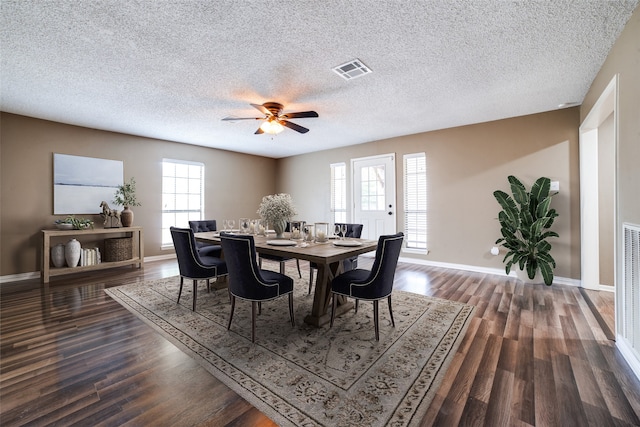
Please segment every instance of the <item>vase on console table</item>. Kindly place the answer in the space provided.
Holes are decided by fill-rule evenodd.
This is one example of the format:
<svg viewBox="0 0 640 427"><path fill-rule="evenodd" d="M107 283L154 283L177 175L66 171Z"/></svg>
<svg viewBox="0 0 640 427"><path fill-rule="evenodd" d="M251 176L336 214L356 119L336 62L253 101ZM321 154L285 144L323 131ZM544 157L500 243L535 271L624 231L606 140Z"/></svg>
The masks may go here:
<svg viewBox="0 0 640 427"><path fill-rule="evenodd" d="M124 206L124 208L121 213L121 222L123 227L130 227L133 223L134 215L133 211L128 207L130 206Z"/></svg>
<svg viewBox="0 0 640 427"><path fill-rule="evenodd" d="M59 243L52 247L51 248L51 260L55 268L59 268L64 267L66 261L65 256L65 244Z"/></svg>
<svg viewBox="0 0 640 427"><path fill-rule="evenodd" d="M75 239L70 239L65 246L65 258L68 267L76 267L80 259L81 250L81 246L80 242Z"/></svg>
<svg viewBox="0 0 640 427"><path fill-rule="evenodd" d="M276 238L279 239L283 239L284 237L284 233L286 229L287 221L284 219L280 219L278 220L274 220L272 225L274 230L276 234Z"/></svg>

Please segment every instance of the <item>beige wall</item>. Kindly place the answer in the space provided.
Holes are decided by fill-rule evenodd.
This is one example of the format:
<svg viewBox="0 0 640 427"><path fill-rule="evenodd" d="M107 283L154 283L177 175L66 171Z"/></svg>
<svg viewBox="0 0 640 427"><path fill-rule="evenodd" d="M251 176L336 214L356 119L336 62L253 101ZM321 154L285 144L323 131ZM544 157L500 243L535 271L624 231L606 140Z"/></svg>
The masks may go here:
<svg viewBox="0 0 640 427"><path fill-rule="evenodd" d="M599 234L599 270L600 276L599 285L614 286L614 236L615 229L614 210L615 172L615 146L613 114L611 114L598 129L598 174Z"/></svg>
<svg viewBox="0 0 640 427"><path fill-rule="evenodd" d="M560 194L554 198L553 206L561 214L553 228L561 235L553 244L552 254L558 263L556 276L578 279L580 272L578 139L579 112L577 108L551 112L456 128L407 136L287 158L278 161L277 188L282 191L291 193L299 209L298 218L310 221L330 221L329 198L330 163L345 162L350 174L350 159L389 153L396 153L397 190L397 206L401 207L403 197L402 168L402 155L424 151L427 157L429 213L429 255L402 254L403 256L420 258L429 261L502 269L502 256L492 257L488 251L500 235L496 218L499 207L492 194L495 189L509 191L507 176L511 174L518 176L529 186L540 176L547 176L560 182ZM402 231L404 219L402 212L397 213L397 229Z"/></svg>
<svg viewBox="0 0 640 427"><path fill-rule="evenodd" d="M124 161L124 178L136 177L137 194L142 206L134 208L135 214L134 224L144 227L146 256L169 254L173 251L161 251L161 162L163 158L203 162L205 166L205 217L213 219L254 217L262 196L275 192L275 160L266 158L182 144L72 126L5 113L1 113L0 144L1 178L0 207L0 276L40 271L41 228L52 228L54 220L65 216L53 216L53 153L59 153ZM101 227L101 218L97 215L92 218Z"/></svg>
<svg viewBox="0 0 640 427"><path fill-rule="evenodd" d="M586 118L595 103L614 76L618 73L618 130L617 163L619 223L626 222L640 225L640 200L638 189L640 181L640 48L640 6L635 11L611 50L605 62L593 82L586 96L580 109L581 122Z"/></svg>

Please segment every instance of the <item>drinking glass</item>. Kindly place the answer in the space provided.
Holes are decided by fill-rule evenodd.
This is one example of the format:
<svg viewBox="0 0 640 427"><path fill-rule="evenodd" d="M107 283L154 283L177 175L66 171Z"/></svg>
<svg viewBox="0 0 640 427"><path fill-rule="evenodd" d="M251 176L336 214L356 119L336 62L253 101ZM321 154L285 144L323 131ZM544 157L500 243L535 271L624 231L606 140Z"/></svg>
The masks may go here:
<svg viewBox="0 0 640 427"><path fill-rule="evenodd" d="M347 227L347 225L346 224L342 224L341 227L342 239L346 239Z"/></svg>
<svg viewBox="0 0 640 427"><path fill-rule="evenodd" d="M267 221L262 219L258 219L260 220L257 220L256 230L256 234L262 236L266 236L266 230L267 232L268 225Z"/></svg>
<svg viewBox="0 0 640 427"><path fill-rule="evenodd" d="M232 232L235 225L235 220L231 219L228 220L229 232Z"/></svg>
<svg viewBox="0 0 640 427"><path fill-rule="evenodd" d="M291 239L296 240L301 240L303 237L303 231L305 223L304 221L291 221L290 224L290 229Z"/></svg>
<svg viewBox="0 0 640 427"><path fill-rule="evenodd" d="M314 225L308 224L304 227L304 231L305 241L309 242L313 242L314 238Z"/></svg>
<svg viewBox="0 0 640 427"><path fill-rule="evenodd" d="M226 232L227 230L228 232L228 219L224 219L223 221L223 225L222 230Z"/></svg>
<svg viewBox="0 0 640 427"><path fill-rule="evenodd" d="M250 226L250 222L248 218L240 218L239 222L239 226L242 233L244 234L248 234L249 232Z"/></svg>
<svg viewBox="0 0 640 427"><path fill-rule="evenodd" d="M334 234L336 237L340 237L341 229L340 225L339 224L335 224L334 229Z"/></svg>
<svg viewBox="0 0 640 427"><path fill-rule="evenodd" d="M316 242L321 243L323 243L327 241L328 233L329 232L328 227L329 223L315 223L315 232Z"/></svg>

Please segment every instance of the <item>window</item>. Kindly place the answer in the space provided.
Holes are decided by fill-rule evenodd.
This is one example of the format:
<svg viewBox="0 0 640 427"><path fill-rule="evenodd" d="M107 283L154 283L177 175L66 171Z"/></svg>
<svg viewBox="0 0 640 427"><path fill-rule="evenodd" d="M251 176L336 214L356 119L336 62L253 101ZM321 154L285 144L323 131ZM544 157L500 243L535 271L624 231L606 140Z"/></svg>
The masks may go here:
<svg viewBox="0 0 640 427"><path fill-rule="evenodd" d="M204 218L204 164L177 160L163 159L162 166L162 247L172 246L172 239L170 233L170 226L187 228L189 220L200 220Z"/></svg>
<svg viewBox="0 0 640 427"><path fill-rule="evenodd" d="M404 155L404 203L405 225L405 240L406 248L427 251L427 189L426 160L425 153L416 153Z"/></svg>
<svg viewBox="0 0 640 427"><path fill-rule="evenodd" d="M360 204L362 212L371 211L386 211L385 201L386 197L385 188L385 165L368 166L361 167L361 197Z"/></svg>
<svg viewBox="0 0 640 427"><path fill-rule="evenodd" d="M347 223L346 178L346 167L345 163L339 163L335 164L331 164L331 211L333 215L333 222L343 223Z"/></svg>

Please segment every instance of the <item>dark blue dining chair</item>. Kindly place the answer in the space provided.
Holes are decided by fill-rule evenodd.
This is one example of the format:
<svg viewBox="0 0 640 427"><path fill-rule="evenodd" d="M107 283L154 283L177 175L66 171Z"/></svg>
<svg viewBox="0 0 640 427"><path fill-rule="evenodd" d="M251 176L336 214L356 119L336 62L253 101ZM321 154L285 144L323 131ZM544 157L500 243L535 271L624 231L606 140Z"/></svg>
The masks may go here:
<svg viewBox="0 0 640 427"><path fill-rule="evenodd" d="M189 226L194 233L203 232L210 232L217 231L217 225L216 220L193 220L189 222ZM222 250L220 245L211 245L213 244L197 241L196 243L198 251L201 256L211 256L215 257L220 258Z"/></svg>
<svg viewBox="0 0 640 427"><path fill-rule="evenodd" d="M345 237L350 238L360 238L362 233L363 228L363 224L346 224L347 227ZM358 256L343 259L342 262L343 271L349 271L357 268ZM310 262L310 270L309 287L308 292L310 295L312 288L313 282L314 272L317 268L317 264ZM342 225L342 223L337 223L334 225Z"/></svg>
<svg viewBox="0 0 640 427"><path fill-rule="evenodd" d="M371 270L355 269L341 274L334 278L331 283L332 303L332 309L330 326L333 327L338 295L356 298L355 309L357 313L359 299L373 301L375 334L376 341L379 341L378 301L387 297L392 326L395 326L392 309L391 295L395 273L404 235L400 232L394 235L384 235L379 237L375 258Z"/></svg>
<svg viewBox="0 0 640 427"><path fill-rule="evenodd" d="M193 232L190 228L183 228L171 227L170 230L178 262L180 277L180 288L177 302L179 303L183 287L184 279L193 280L193 310L196 311L197 290L198 280L206 280L208 292L210 289L210 280L227 274L227 267L225 261L219 258L206 255L200 255L197 249L195 238Z"/></svg>
<svg viewBox="0 0 640 427"><path fill-rule="evenodd" d="M221 233L222 248L229 273L229 291L231 302L231 309L227 329L230 329L234 311L236 298L251 301L252 305L251 312L251 340L255 343L256 315L256 309L260 309L262 302L274 299L285 295L289 295L289 310L291 325L295 326L293 306L293 279L281 273L260 269L257 263L257 255L253 235L236 235Z"/></svg>
<svg viewBox="0 0 640 427"><path fill-rule="evenodd" d="M279 270L281 274L285 274L285 263L290 260L295 259L300 279L301 277L301 270L299 262L299 259L291 257L287 257L275 255L267 254L260 254L258 263L260 268L262 268L262 260L265 259L278 262L279 264ZM286 229L285 227L285 232L290 232L290 222L287 222Z"/></svg>

